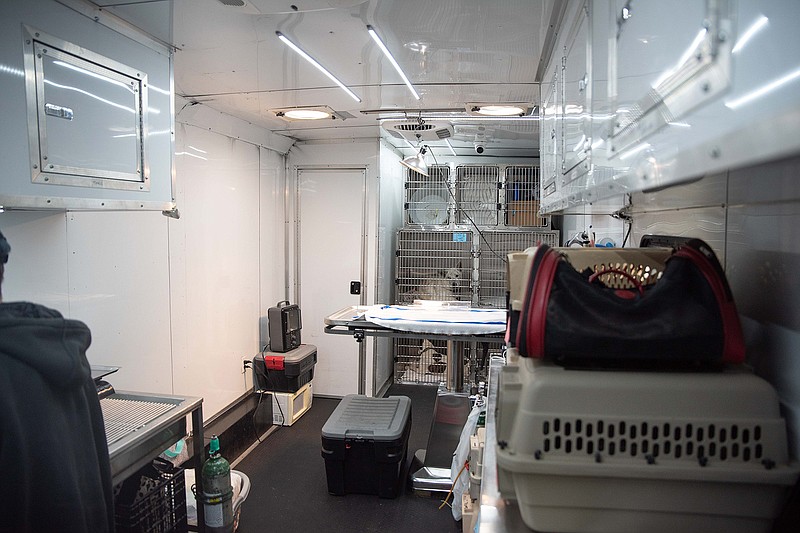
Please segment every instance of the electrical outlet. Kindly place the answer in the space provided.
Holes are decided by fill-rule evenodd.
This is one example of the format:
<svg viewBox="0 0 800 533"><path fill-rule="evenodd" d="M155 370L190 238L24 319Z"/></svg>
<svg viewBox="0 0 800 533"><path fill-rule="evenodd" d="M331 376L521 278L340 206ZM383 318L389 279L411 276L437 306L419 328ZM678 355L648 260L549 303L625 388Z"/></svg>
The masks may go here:
<svg viewBox="0 0 800 533"><path fill-rule="evenodd" d="M246 357L245 356L242 360L242 373L244 374L248 368L251 368L252 362L252 360Z"/></svg>

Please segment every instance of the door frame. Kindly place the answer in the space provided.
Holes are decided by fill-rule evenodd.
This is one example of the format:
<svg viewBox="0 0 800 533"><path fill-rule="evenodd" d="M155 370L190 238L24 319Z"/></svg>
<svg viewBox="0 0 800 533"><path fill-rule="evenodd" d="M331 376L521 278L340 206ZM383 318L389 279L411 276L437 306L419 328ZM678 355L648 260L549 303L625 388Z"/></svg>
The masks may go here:
<svg viewBox="0 0 800 533"><path fill-rule="evenodd" d="M295 165L294 170L294 273L294 293L295 301L300 302L302 289L301 270L302 259L301 248L301 221L300 216L301 194L300 187L302 171L312 172L329 171L335 172L346 171L360 172L362 176L361 191L361 212L360 245L361 249L359 269L359 274L361 285L361 291L359 295L359 305L367 305L369 291L367 262L368 244L368 211L369 207L368 186L368 165ZM366 386L366 342L357 342L359 355L358 368L358 394L365 394ZM337 310L332 308L332 312Z"/></svg>

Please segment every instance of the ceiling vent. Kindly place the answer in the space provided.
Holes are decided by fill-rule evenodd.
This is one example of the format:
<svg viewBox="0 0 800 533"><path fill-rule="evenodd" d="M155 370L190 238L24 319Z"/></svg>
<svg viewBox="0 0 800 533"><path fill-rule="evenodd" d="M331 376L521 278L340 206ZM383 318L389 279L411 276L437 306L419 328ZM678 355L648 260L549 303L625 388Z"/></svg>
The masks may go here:
<svg viewBox="0 0 800 533"><path fill-rule="evenodd" d="M410 121L385 121L382 125L385 130L391 135L396 138L401 139L401 138L413 141L425 141L429 142L441 140L453 137L454 133L453 126L449 123L444 122Z"/></svg>

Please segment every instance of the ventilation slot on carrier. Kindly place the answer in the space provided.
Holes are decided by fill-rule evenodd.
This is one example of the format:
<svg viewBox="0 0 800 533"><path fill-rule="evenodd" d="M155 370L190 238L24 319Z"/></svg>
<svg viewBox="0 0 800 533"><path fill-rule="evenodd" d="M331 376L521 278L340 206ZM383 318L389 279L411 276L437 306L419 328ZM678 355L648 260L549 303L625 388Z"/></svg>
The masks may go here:
<svg viewBox="0 0 800 533"><path fill-rule="evenodd" d="M764 457L764 447L761 441L762 429L759 425L747 426L737 424L723 425L712 423L704 424L657 422L620 420L616 421L555 418L541 422L542 448L545 452L557 451L563 454L577 454L591 455L598 453L609 456L642 457L648 456L662 460L706 460L746 462L760 462Z"/></svg>

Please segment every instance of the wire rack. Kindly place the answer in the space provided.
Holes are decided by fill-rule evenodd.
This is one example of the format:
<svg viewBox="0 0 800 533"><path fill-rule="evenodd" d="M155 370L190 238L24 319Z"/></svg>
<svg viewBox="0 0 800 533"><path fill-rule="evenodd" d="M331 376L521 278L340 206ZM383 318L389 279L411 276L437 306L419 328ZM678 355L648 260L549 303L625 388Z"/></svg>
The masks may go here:
<svg viewBox="0 0 800 533"><path fill-rule="evenodd" d="M430 165L429 170L429 176L425 176L415 171L408 170L405 184L406 194L405 210L406 214L406 225L447 225L450 221L450 214L451 195L449 188L449 183L451 171L449 165Z"/></svg>
<svg viewBox="0 0 800 533"><path fill-rule="evenodd" d="M106 436L109 444L113 443L129 434L142 428L146 423L150 422L159 416L175 408L176 404L144 400L136 400L123 398L107 397L100 400L101 408L103 413Z"/></svg>
<svg viewBox="0 0 800 533"><path fill-rule="evenodd" d="M514 226L547 228L551 225L549 217L539 215L539 202L540 170L539 166L508 166L505 170L505 226Z"/></svg>
<svg viewBox="0 0 800 533"><path fill-rule="evenodd" d="M499 194L499 181L500 171L499 166L473 165L456 166L455 194L457 207L456 214L456 222L460 224L470 223L470 218L476 225L487 226L496 226L498 222Z"/></svg>

